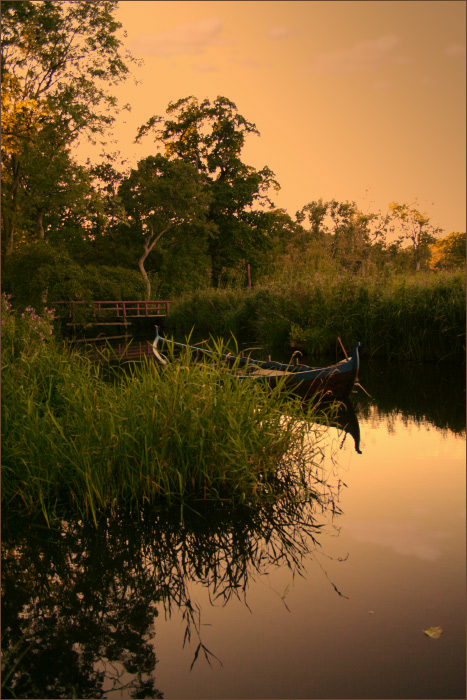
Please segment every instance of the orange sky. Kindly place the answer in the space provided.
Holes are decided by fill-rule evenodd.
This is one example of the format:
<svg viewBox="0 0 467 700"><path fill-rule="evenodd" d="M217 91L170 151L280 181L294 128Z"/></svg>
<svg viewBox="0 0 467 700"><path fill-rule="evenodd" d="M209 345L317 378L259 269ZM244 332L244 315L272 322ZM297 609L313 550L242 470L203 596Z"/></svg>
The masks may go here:
<svg viewBox="0 0 467 700"><path fill-rule="evenodd" d="M356 201L363 211L386 211L390 201L411 202L418 198L419 208L430 216L432 223L446 232L465 231L466 195L466 72L465 51L466 3L458 1L297 1L292 0L204 1L121 1L116 15L128 34L125 44L135 57L144 58L144 66L131 70L140 83L135 86L130 82L113 92L124 102L130 102L133 112L120 115L114 148L133 163L155 151L149 136L140 146L133 143L137 128L154 114L164 115L168 103L190 95L203 99L223 95L235 103L240 114L256 124L261 136L250 136L243 152L243 161L259 169L267 164L275 173L282 189L272 200L292 214L316 198Z"/></svg>

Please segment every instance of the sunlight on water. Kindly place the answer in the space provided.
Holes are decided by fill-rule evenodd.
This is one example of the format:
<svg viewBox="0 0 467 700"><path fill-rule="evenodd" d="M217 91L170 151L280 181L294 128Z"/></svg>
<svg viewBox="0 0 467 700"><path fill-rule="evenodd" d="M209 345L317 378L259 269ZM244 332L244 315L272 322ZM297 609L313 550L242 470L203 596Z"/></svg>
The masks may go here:
<svg viewBox="0 0 467 700"><path fill-rule="evenodd" d="M343 514L330 519L317 551L309 556L304 577L295 576L286 568L273 569L249 585L246 597L249 608L237 600L226 608L210 606L208 591L197 584L191 590L203 609L203 642L221 659L223 666L200 664L189 673L193 649L180 647L180 623L175 619L159 623L155 646L159 649L159 680L168 697L329 698L431 698L463 697L465 676L465 436L407 419L395 412L386 419L375 411L360 421L362 454L357 454L352 440L347 436L337 461L329 466L328 477L344 484L339 504ZM438 644L424 636L423 629L436 624L444 629ZM336 444L342 444L342 431L332 428L329 432L329 449L334 452Z"/></svg>

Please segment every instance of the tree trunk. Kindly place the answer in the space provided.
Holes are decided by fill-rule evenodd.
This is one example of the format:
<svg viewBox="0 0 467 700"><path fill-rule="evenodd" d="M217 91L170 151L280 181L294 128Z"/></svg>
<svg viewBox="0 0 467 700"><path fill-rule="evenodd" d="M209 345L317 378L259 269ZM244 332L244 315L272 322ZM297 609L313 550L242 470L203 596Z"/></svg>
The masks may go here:
<svg viewBox="0 0 467 700"><path fill-rule="evenodd" d="M138 265L143 278L146 290L145 293L145 299L147 302L150 298L151 290L151 284L149 278L145 269L144 264L149 254L162 235L171 227L168 226L155 236L153 228L149 226L150 234L147 240L145 239L143 244L144 248L144 252L138 261Z"/></svg>
<svg viewBox="0 0 467 700"><path fill-rule="evenodd" d="M43 216L43 211L38 209L37 213L36 222L36 232L38 239L43 240L44 240Z"/></svg>
<svg viewBox="0 0 467 700"><path fill-rule="evenodd" d="M4 214L3 218L3 223L2 232L5 243L4 254L5 258L11 255L13 251L14 229L14 224L10 216Z"/></svg>
<svg viewBox="0 0 467 700"><path fill-rule="evenodd" d="M15 225L15 214L17 203L17 198L21 174L21 167L19 159L14 154L12 157L12 170L13 180L9 205L6 207L2 207L3 233L5 240L4 256L7 257L13 252Z"/></svg>
<svg viewBox="0 0 467 700"><path fill-rule="evenodd" d="M146 290L145 293L145 299L147 302L150 298L151 290L151 284L148 276L144 266L144 263L147 257L148 257L149 251L145 245L145 250L143 254L138 261L138 265L143 278Z"/></svg>

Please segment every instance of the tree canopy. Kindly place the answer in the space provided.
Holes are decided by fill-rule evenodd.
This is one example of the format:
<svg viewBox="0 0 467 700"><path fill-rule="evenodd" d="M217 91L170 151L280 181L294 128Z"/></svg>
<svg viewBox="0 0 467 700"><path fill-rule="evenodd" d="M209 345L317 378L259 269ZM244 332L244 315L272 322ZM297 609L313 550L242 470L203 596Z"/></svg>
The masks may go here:
<svg viewBox="0 0 467 700"><path fill-rule="evenodd" d="M413 205L406 203L400 204L392 201L389 205L392 216L392 220L397 223L400 235L399 238L400 243L406 242L411 246L413 255L415 270L420 270L423 264L427 266L430 256L430 252L429 245L435 242L437 236L443 231L432 224L427 214L421 212Z"/></svg>
<svg viewBox="0 0 467 700"><path fill-rule="evenodd" d="M12 253L16 233L25 234L32 224L43 235L42 221L46 198L48 211L56 206L53 196L55 192L60 196L73 182L72 169L77 176L77 167L71 163L69 147L80 136L92 139L101 134L114 122L118 113L118 105L111 92L111 87L128 76L131 57L122 55L122 40L116 35L121 26L112 16L118 3L114 0L99 2L81 1L66 3L49 0L35 1L18 0L2 2L1 25L2 36L1 55L2 102L2 199L3 251L7 257ZM25 211L24 198L36 202L30 211ZM40 178L36 173L40 161Z"/></svg>
<svg viewBox="0 0 467 700"><path fill-rule="evenodd" d="M430 267L433 269L449 269L464 265L466 261L466 232L451 232L449 235L430 244L430 250L431 254Z"/></svg>
<svg viewBox="0 0 467 700"><path fill-rule="evenodd" d="M214 276L217 280L223 267L234 265L241 259L246 259L268 245L267 220L264 216L264 211L273 208L267 192L272 188L279 188L273 172L265 165L260 171L242 162L241 155L247 134L259 134L255 125L239 114L236 105L226 97L218 96L212 103L208 98L200 102L197 98L191 96L169 104L166 119L160 116L154 116L138 129L137 140L148 134L153 134L156 145L169 160L181 160L194 166L205 178L205 185L211 193L211 201L208 219L215 227L216 234L211 235L209 249L213 264Z"/></svg>

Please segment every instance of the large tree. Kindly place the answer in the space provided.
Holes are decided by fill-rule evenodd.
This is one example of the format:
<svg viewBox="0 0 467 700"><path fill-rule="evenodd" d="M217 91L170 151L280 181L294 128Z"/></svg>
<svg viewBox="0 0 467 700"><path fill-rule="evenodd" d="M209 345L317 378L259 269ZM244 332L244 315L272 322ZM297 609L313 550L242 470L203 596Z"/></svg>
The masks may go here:
<svg viewBox="0 0 467 700"><path fill-rule="evenodd" d="M93 139L111 126L118 112L116 101L110 91L111 86L126 78L129 72L127 62L132 58L122 56L122 42L117 33L121 26L113 16L118 3L114 0L98 2L78 1L74 2L19 0L2 2L1 25L2 36L1 55L2 102L2 215L4 255L9 256L13 250L15 235L19 227L24 231L24 192L35 200L35 218L38 234L42 236L44 207L51 208L51 197L59 179L57 170L63 165L61 181L65 181L70 173L70 145L80 136ZM52 144L58 158L42 158L40 179L34 172L38 160Z"/></svg>
<svg viewBox="0 0 467 700"><path fill-rule="evenodd" d="M219 276L222 269L248 258L269 244L268 227L270 219L263 214L273 206L267 194L270 188L279 188L272 171L266 166L258 170L242 162L241 155L247 134L258 134L257 127L238 113L236 105L225 97L219 96L212 102L208 99L201 101L192 96L170 104L167 110L168 117L154 116L138 130L137 140L149 133L153 133L157 144L169 160L183 160L195 167L205 178L205 183L211 194L209 219L215 226L215 234L210 239L210 249L215 279Z"/></svg>
<svg viewBox="0 0 467 700"><path fill-rule="evenodd" d="M139 268L145 284L147 300L151 294L151 283L146 266L147 260L163 236L175 238L181 249L192 239L197 238L199 245L205 243L213 228L206 219L209 208L210 195L204 184L203 178L193 165L179 160L171 161L160 154L142 159L121 184L117 193L127 213L127 221L117 226L119 242L126 241L129 249L137 258ZM183 276L183 270L179 270L179 274Z"/></svg>

